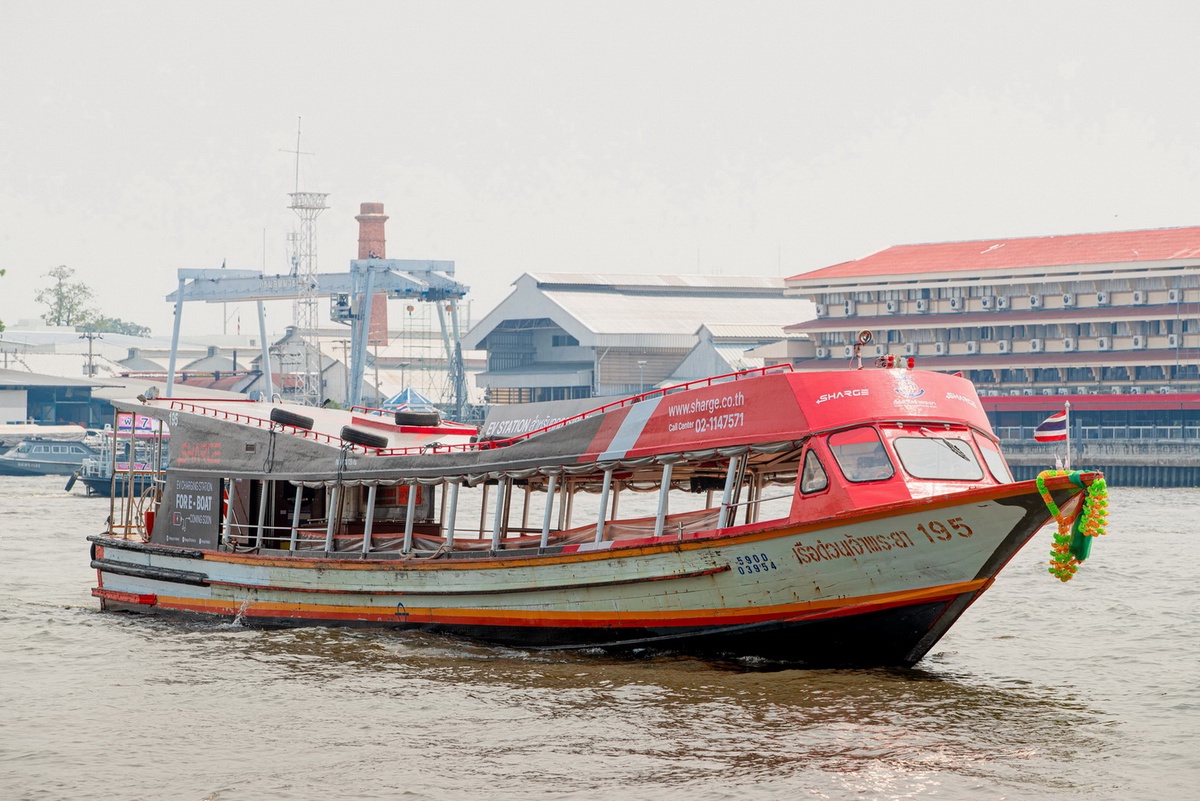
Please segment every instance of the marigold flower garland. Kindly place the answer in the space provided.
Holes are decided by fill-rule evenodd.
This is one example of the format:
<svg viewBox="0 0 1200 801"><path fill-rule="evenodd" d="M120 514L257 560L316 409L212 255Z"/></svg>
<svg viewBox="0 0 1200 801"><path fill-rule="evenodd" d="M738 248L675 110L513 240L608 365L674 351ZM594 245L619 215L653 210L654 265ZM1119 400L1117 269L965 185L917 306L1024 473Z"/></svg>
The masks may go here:
<svg viewBox="0 0 1200 801"><path fill-rule="evenodd" d="M1052 546L1049 572L1063 582L1070 580L1090 551L1091 540L1085 538L1101 536L1106 533L1108 509L1108 497L1106 481L1101 475L1088 486L1078 514L1072 520L1063 514L1046 488L1045 479L1051 477L1066 476L1078 486L1083 487L1080 471L1047 470L1041 472L1036 479L1037 487L1048 509L1055 518L1058 529Z"/></svg>

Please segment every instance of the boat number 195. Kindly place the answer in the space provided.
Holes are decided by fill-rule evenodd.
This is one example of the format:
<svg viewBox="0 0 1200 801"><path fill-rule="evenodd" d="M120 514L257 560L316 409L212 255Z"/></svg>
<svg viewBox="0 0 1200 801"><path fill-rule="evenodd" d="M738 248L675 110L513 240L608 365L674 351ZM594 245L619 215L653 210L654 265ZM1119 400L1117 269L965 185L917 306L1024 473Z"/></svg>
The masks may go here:
<svg viewBox="0 0 1200 801"><path fill-rule="evenodd" d="M945 524L939 521L931 521L927 523L917 524L916 529L927 537L930 542L950 540L956 532L960 537L969 538L974 531L959 517L948 519Z"/></svg>
<svg viewBox="0 0 1200 801"><path fill-rule="evenodd" d="M778 569L777 565L764 553L736 557L737 570L739 574L744 575L765 572Z"/></svg>

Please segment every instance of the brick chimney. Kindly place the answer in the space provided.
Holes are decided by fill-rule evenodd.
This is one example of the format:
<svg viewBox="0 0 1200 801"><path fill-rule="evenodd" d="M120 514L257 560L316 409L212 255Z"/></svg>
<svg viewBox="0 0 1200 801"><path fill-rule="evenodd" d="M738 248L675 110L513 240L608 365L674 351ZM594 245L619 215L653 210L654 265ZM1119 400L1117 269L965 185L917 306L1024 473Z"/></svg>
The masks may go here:
<svg viewBox="0 0 1200 801"><path fill-rule="evenodd" d="M385 224L388 219L382 203L367 202L360 204L360 214L355 218L359 223L358 259L378 258L386 258ZM387 297L385 293L376 293L373 298L368 329L368 344L376 346L384 346L388 344L388 328Z"/></svg>
<svg viewBox="0 0 1200 801"><path fill-rule="evenodd" d="M360 214L355 217L359 224L358 259L379 258L386 258L385 224L388 219L382 203L367 202L360 204Z"/></svg>

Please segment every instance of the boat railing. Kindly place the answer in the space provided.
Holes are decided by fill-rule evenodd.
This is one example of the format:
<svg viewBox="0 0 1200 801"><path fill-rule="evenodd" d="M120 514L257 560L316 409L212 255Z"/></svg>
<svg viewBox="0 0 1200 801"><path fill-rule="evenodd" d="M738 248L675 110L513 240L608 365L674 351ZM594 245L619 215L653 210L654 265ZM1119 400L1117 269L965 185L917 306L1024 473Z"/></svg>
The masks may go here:
<svg viewBox="0 0 1200 801"><path fill-rule="evenodd" d="M245 424L268 429L279 426L290 428L303 438L310 438L333 445L350 444L338 437L320 432L276 422L269 419L209 406L193 401L171 399L168 409L182 411L232 422ZM233 403L250 403L261 405L257 401L229 401Z"/></svg>
<svg viewBox="0 0 1200 801"><path fill-rule="evenodd" d="M610 402L578 414L554 422L540 428L504 439L483 440L471 443L449 444L432 443L426 445L385 448L376 448L349 443L335 436L302 428L293 427L256 416L208 406L195 401L172 399L168 408L265 428L284 425L299 435L329 444L353 448L383 456L459 453L506 447L584 420L651 399L693 389L775 373L790 373L794 370L789 363L733 372L656 389ZM258 403L254 401L231 401L235 403Z"/></svg>

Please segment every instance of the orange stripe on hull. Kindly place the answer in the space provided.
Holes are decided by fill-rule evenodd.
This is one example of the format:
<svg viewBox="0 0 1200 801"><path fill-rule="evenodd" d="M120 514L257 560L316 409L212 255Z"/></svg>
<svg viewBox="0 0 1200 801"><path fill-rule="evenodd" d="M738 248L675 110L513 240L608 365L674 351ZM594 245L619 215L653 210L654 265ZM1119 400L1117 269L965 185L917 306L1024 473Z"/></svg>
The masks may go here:
<svg viewBox="0 0 1200 801"><path fill-rule="evenodd" d="M158 596L156 606L164 610L233 617L364 623L469 625L541 628L618 628L722 626L777 621L794 622L862 614L903 606L949 600L960 595L975 593L986 587L988 580L982 579L936 587L844 599L834 599L761 608L713 609L689 611L619 612L465 609L396 606L383 608L375 606L337 606L300 603L259 602Z"/></svg>

